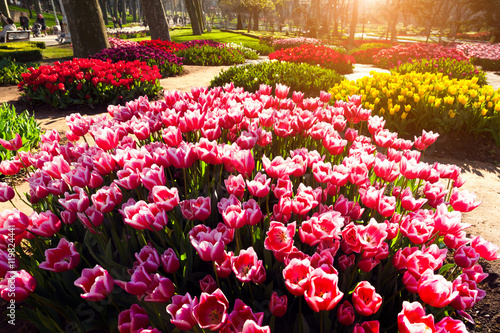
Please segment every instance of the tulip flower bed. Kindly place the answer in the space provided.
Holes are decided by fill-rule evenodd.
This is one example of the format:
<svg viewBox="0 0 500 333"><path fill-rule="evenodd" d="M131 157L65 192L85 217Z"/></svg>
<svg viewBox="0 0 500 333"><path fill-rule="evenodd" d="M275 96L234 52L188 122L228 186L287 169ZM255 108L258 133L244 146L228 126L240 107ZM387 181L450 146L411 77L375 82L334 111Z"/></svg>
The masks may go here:
<svg viewBox="0 0 500 333"><path fill-rule="evenodd" d="M124 39L135 38L150 36L150 32L149 27L136 27L130 28L130 27L126 29L113 29L107 28L107 33L109 37L113 36L116 38Z"/></svg>
<svg viewBox="0 0 500 333"><path fill-rule="evenodd" d="M374 64L374 58L381 50L388 49L384 47L385 48L371 48L364 50L360 50L350 53L350 54L354 59L356 63L367 64Z"/></svg>
<svg viewBox="0 0 500 333"><path fill-rule="evenodd" d="M416 59L433 59L448 58L458 60L467 60L468 58L463 52L453 47L445 47L440 45L434 44L415 43L408 45L399 45L380 51L374 58L375 65L388 69L409 61Z"/></svg>
<svg viewBox="0 0 500 333"><path fill-rule="evenodd" d="M34 117L29 115L27 111L17 113L14 107L4 102L0 107L0 144L4 145L0 147L0 161L8 160L15 156L18 150L25 152L30 151L38 145L41 130ZM11 140L14 140L10 144L6 142ZM7 148L15 148L10 150Z"/></svg>
<svg viewBox="0 0 500 333"><path fill-rule="evenodd" d="M353 67L355 62L353 57L339 52L327 46L320 46L308 44L304 44L297 47L284 49L274 52L269 55L269 59L276 59L280 61L299 63L306 63L312 65L317 65L321 67L334 70L341 74L345 74L352 73Z"/></svg>
<svg viewBox="0 0 500 333"><path fill-rule="evenodd" d="M464 132L476 135L485 132L492 136L497 144L500 145L500 90L495 90L490 86L479 86L477 77L467 80L450 79L441 73L436 74L428 73L414 73L401 74L372 73L372 77L366 77L353 81L343 81L329 91L337 99L347 100L350 95L355 94L362 95L363 106L372 110L378 115L382 116L386 119L388 128L400 132L405 132L410 128L415 129L424 128L438 130L443 133L454 132Z"/></svg>
<svg viewBox="0 0 500 333"><path fill-rule="evenodd" d="M500 44L460 44L455 47L460 50L470 57L475 65L481 66L485 70L497 71L500 70Z"/></svg>
<svg viewBox="0 0 500 333"><path fill-rule="evenodd" d="M244 63L245 59L242 53L236 49L223 46L213 46L206 45L202 46L192 46L186 49L182 49L176 54L184 59L183 63L187 65L210 66L216 66L240 64Z"/></svg>
<svg viewBox="0 0 500 333"><path fill-rule="evenodd" d="M276 39L271 41L271 46L273 46L275 50L279 50L288 48L292 48L300 46L304 44L318 45L322 45L322 41L318 39L314 38L302 37L298 37L296 38Z"/></svg>
<svg viewBox="0 0 500 333"><path fill-rule="evenodd" d="M105 61L110 60L113 62L126 61L139 61L147 63L150 66L157 66L162 76L165 77L173 76L181 74L183 70L183 58L161 49L140 45L134 46L127 46L116 48L111 48L105 49L98 53L92 56L92 58Z"/></svg>
<svg viewBox="0 0 500 333"><path fill-rule="evenodd" d="M452 79L471 79L475 77L477 78L477 84L481 86L487 84L486 77L486 73L472 64L471 60L460 60L445 58L441 58L439 59L424 59L412 60L409 62L403 63L398 66L391 69L391 73L406 74L413 72L420 73L442 73Z"/></svg>
<svg viewBox="0 0 500 333"><path fill-rule="evenodd" d="M108 37L108 41L109 41L111 47L113 48L128 47L132 47L137 46L140 44L134 41L130 41L121 39L120 38Z"/></svg>
<svg viewBox="0 0 500 333"><path fill-rule="evenodd" d="M460 317L486 294L476 286L487 276L477 262L480 258L496 260L498 248L480 237L466 237L467 224L461 222L462 212L468 212L478 205L473 194L459 189L463 183L458 166L420 162L421 154L439 135L425 131L413 141L400 139L397 134L384 128L385 121L362 107L359 95L330 106L328 93L308 100L296 91L289 100L287 86L277 85L275 98L270 95L272 88L264 85L254 94L227 84L224 88L193 88L191 92L165 91L165 100L152 102L142 97L123 106L108 106L110 118L100 116L89 118L74 114L67 118L70 143L62 144L56 131L45 133L38 153L20 156L25 167L29 166L30 199L35 212L29 215L14 209L0 213L2 270L1 297L16 305L16 317L29 319L43 331L57 332L69 327L82 331L169 332L180 330L235 332L282 332L300 330L314 332L376 332L393 331L410 332L426 326L430 331L448 332L450 327L466 332ZM2 184L2 195L7 200L12 197L12 188ZM82 137L93 137L95 146L75 141ZM20 162L9 162L20 170Z"/></svg>
<svg viewBox="0 0 500 333"><path fill-rule="evenodd" d="M240 66L234 66L224 71L221 71L211 82L210 87L222 86L230 83L247 91L252 92L256 92L260 89L260 85L265 84L274 88L278 82L289 86L291 90L300 91L307 97L318 96L321 91L327 91L332 85L340 83L345 78L333 70L323 68L303 63L299 64L293 63L274 61L268 61L256 64L251 64ZM273 94L275 94L275 89L273 88ZM291 92L288 97L292 97Z"/></svg>
<svg viewBox="0 0 500 333"><path fill-rule="evenodd" d="M225 44L212 40L189 40L191 41L186 41L181 43L189 48L194 47L204 46L219 47L224 45Z"/></svg>
<svg viewBox="0 0 500 333"><path fill-rule="evenodd" d="M188 46L183 44L170 41L154 40L144 40L140 42L141 45L150 47L163 50L163 51L171 53L174 53L180 50L188 48Z"/></svg>
<svg viewBox="0 0 500 333"><path fill-rule="evenodd" d="M57 62L52 66L46 64L36 69L30 68L28 72L22 74L23 81L19 82L22 98L33 104L38 103L46 103L58 108L64 108L70 105L81 104L95 105L130 100L142 95L156 96L161 89L159 84L160 72L156 66L149 66L145 62L135 61L120 61L113 63L96 59L75 59L61 63Z"/></svg>

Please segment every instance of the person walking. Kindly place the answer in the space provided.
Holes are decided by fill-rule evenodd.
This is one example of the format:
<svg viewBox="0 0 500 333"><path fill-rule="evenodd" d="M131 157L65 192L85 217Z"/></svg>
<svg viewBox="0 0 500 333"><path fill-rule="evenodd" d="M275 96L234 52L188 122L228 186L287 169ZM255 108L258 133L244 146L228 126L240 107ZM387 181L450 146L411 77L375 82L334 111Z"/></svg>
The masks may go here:
<svg viewBox="0 0 500 333"><path fill-rule="evenodd" d="M24 12L21 12L20 17L20 22L21 28L25 31L29 30L29 18L25 16L24 17Z"/></svg>
<svg viewBox="0 0 500 333"><path fill-rule="evenodd" d="M41 28L41 31L43 34L44 37L46 33L46 26L44 18L42 14L40 14L42 13L38 14L38 19L37 17L36 23L40 24Z"/></svg>

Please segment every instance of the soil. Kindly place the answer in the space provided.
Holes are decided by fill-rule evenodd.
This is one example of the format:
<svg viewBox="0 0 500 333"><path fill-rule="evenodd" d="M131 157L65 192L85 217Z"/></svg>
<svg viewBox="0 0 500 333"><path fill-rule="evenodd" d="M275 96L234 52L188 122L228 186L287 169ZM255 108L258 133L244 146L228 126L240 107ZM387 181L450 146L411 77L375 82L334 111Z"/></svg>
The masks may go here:
<svg viewBox="0 0 500 333"><path fill-rule="evenodd" d="M425 162L432 163L437 162L458 165L462 170L462 176L466 181L462 188L474 192L482 203L478 208L469 213L463 214L463 221L472 225L467 231L473 235L480 235L492 243L500 245L500 150L491 139L483 137L475 138L462 135L447 135L439 138L435 144L430 147L423 158ZM469 332L500 332L500 260L492 262L483 261L482 264L489 276L478 286L487 292L486 297L468 312L476 324L468 324ZM107 113L106 107L93 108L80 106L69 108L65 110L58 110L45 106L37 107L33 110L18 100L20 96L16 86L0 87L0 103L6 102L11 103L20 111L26 109L33 111L43 131L55 128L62 136L67 129L65 117L77 111L83 115L94 115ZM208 86L211 79L228 66L207 67L195 66L184 66L185 71L181 76L162 79L161 83L162 87L168 90L175 89L189 92L192 86ZM370 70L378 70L370 66L356 66L352 79L368 75ZM488 75L489 82L496 89L500 88L500 77L491 71ZM35 332L32 326L24 323L24 327L16 326L16 332ZM16 198L14 202L19 209L28 213L32 210ZM25 182L19 181L18 189L20 193L28 192L29 188ZM0 211L11 208L11 204L0 204ZM0 327L6 327L2 324L5 318L0 318Z"/></svg>

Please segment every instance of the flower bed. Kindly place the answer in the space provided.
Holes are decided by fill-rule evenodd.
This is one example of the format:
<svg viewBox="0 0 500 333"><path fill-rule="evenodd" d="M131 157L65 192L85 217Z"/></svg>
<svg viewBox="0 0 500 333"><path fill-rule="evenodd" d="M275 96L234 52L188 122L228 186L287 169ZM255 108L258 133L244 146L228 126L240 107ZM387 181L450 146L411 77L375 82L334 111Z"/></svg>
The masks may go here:
<svg viewBox="0 0 500 333"><path fill-rule="evenodd" d="M150 102L144 97L122 106L108 106L111 119L68 116L70 141L92 136L96 146L79 143L60 144L57 131L44 134L40 151L25 161L33 163L30 178L30 199L36 212L29 216L14 209L0 214L2 258L19 271L12 273L3 267L0 296L17 305L17 314L33 321L43 331L60 331L69 324L83 331L100 329L125 332L147 329L151 332L185 330L287 332L299 326L310 332L336 331L375 332L390 330L410 331L425 326L434 331L454 326L465 331L465 325L456 318L486 295L476 285L488 276L477 263L478 259L496 260L498 248L480 237L466 237L467 224L461 223L461 215L479 205L473 194L458 189L463 184L458 166L420 162L421 151L436 140L437 134L424 132L413 141L404 140L384 128L384 120L362 108L359 95L329 106L329 95L304 100L299 93L287 100L288 88L280 85L272 98L270 86L263 86L255 95L229 85L224 88L193 88L190 94L167 90L164 101ZM10 243L15 244L17 262L6 251ZM15 295L8 294L8 281L15 281Z"/></svg>
<svg viewBox="0 0 500 333"><path fill-rule="evenodd" d="M460 44L455 47L463 52L472 59L473 64L483 67L481 69L495 71L500 70L500 44Z"/></svg>
<svg viewBox="0 0 500 333"><path fill-rule="evenodd" d="M184 42L180 43L190 48L192 47L205 46L218 47L223 45L223 43L211 40L192 40Z"/></svg>
<svg viewBox="0 0 500 333"><path fill-rule="evenodd" d="M149 65L158 67L163 77L173 76L181 74L183 70L183 58L169 52L167 52L161 49L140 45L134 46L126 46L118 48L113 48L105 49L93 56L94 59L99 59L104 61L109 60L113 62L124 61L141 61L145 62Z"/></svg>
<svg viewBox="0 0 500 333"><path fill-rule="evenodd" d="M298 37L294 38L276 39L275 39L271 41L271 46L273 46L275 50L280 50L282 49L298 47L305 44L317 45L321 45L322 41L318 39L314 38L302 37Z"/></svg>
<svg viewBox="0 0 500 333"><path fill-rule="evenodd" d="M56 62L53 66L47 65L35 69L31 67L28 72L22 74L23 81L18 84L22 97L31 103L47 103L54 107L61 108L76 104L85 104L92 105L130 100L141 95L156 96L161 89L159 82L161 75L157 66L148 66L145 62L135 61L119 61L115 63L94 59L76 59L60 63Z"/></svg>
<svg viewBox="0 0 500 333"><path fill-rule="evenodd" d="M405 132L408 127L414 129L426 128L446 133L451 131L458 132L462 131L476 135L485 132L490 134L500 146L500 90L495 90L490 86L479 86L477 77L467 80L450 79L441 73L437 74L423 73L394 74L378 73L373 72L371 77L366 77L353 81L343 81L331 89L330 93L338 99L346 99L352 94L362 94L363 105L386 119L388 127L399 132Z"/></svg>
<svg viewBox="0 0 500 333"><path fill-rule="evenodd" d="M108 37L108 40L112 48L129 47L134 47L139 45L140 44L134 41L130 41L121 39L120 38Z"/></svg>
<svg viewBox="0 0 500 333"><path fill-rule="evenodd" d="M360 50L350 53L350 54L354 59L356 63L367 64L374 64L374 58L381 50L388 49L386 48L371 48L369 49L364 50Z"/></svg>
<svg viewBox="0 0 500 333"><path fill-rule="evenodd" d="M273 95L275 92L274 86L278 83L284 84L290 87L289 97L292 97L292 91L302 92L305 97L315 97L319 95L321 91L327 91L331 86L340 82L344 77L332 70L310 65L304 63L300 64L275 61L269 61L256 64L250 64L242 66L234 66L218 74L211 82L211 87L222 86L226 84L232 84L237 87L241 87L250 92L257 92L262 84L265 84L273 87Z"/></svg>
<svg viewBox="0 0 500 333"><path fill-rule="evenodd" d="M467 79L469 80L475 77L477 78L477 84L481 86L487 84L486 73L474 66L470 60L460 60L444 58L430 60L424 59L413 60L409 62L403 63L398 66L391 69L391 73L407 74L412 72L421 73L435 73L433 74L442 73L452 79Z"/></svg>
<svg viewBox="0 0 500 333"><path fill-rule="evenodd" d="M332 69L341 74L346 74L351 73L355 62L353 57L348 55L342 54L332 48L324 46L318 46L309 44L305 44L300 46L291 48L284 49L274 52L269 55L269 59L275 59L283 61L298 63L306 63L312 65L318 65L324 68Z"/></svg>
<svg viewBox="0 0 500 333"><path fill-rule="evenodd" d="M38 64L32 63L18 63L8 58L0 58L0 85L17 85L22 79L21 74L27 72L29 67L34 67L34 68L38 67Z"/></svg>
<svg viewBox="0 0 500 333"><path fill-rule="evenodd" d="M187 48L188 46L183 44L170 41L154 40L144 40L139 43L142 45L162 50L169 53L174 53L180 50Z"/></svg>
<svg viewBox="0 0 500 333"><path fill-rule="evenodd" d="M415 43L408 45L399 45L380 51L374 58L374 64L383 68L391 68L403 63L416 59L432 59L449 58L459 60L467 60L468 58L463 52L453 47L445 47L440 45L434 44Z"/></svg>
<svg viewBox="0 0 500 333"><path fill-rule="evenodd" d="M136 27L130 28L130 27L126 29L120 29L116 28L112 29L111 28L107 28L107 33L109 37L113 37L123 39L136 38L150 36L150 32L149 27Z"/></svg>

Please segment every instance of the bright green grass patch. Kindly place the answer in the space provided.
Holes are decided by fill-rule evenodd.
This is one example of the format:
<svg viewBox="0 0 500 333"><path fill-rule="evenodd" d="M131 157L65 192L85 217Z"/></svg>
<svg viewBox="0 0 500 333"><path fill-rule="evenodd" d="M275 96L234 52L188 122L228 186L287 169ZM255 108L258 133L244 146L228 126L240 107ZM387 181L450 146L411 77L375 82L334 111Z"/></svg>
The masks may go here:
<svg viewBox="0 0 500 333"><path fill-rule="evenodd" d="M227 43L234 42L232 43L249 42L257 43L260 42L256 39L238 34L226 32L220 32L220 30L215 29L208 33L204 33L201 35L193 35L191 29L178 29L170 32L172 41L178 42L179 43L191 40L195 40L204 39L217 41L223 43Z"/></svg>
<svg viewBox="0 0 500 333"><path fill-rule="evenodd" d="M46 49L42 50L42 55L44 60L49 59L71 58L73 57L73 50L71 45L69 44L60 44L62 45L48 46Z"/></svg>

